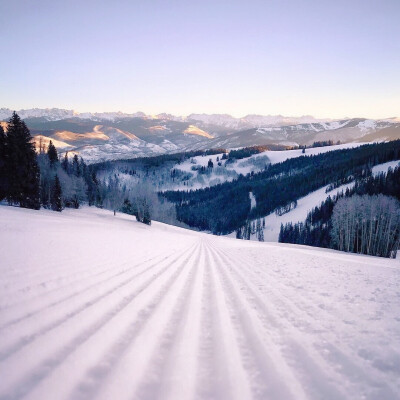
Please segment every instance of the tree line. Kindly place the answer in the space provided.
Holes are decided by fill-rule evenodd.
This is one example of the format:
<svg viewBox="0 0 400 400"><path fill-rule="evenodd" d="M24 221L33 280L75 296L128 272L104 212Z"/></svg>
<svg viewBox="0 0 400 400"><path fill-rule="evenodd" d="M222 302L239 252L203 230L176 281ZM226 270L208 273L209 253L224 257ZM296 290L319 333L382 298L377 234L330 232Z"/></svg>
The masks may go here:
<svg viewBox="0 0 400 400"><path fill-rule="evenodd" d="M10 205L19 205L25 208L40 209L40 172L34 147L32 143L29 130L24 122L14 113L8 123L7 134L0 125L0 200L6 199Z"/></svg>
<svg viewBox="0 0 400 400"><path fill-rule="evenodd" d="M331 248L358 253L388 257L394 257L399 246L400 234L400 166L387 172L357 180L353 188L343 191L332 197L330 196L320 205L309 212L305 221L301 223L290 223L281 226L279 238L280 242L310 245L313 246Z"/></svg>
<svg viewBox="0 0 400 400"><path fill-rule="evenodd" d="M203 230L208 230L216 234L226 234L237 230L245 225L247 221L264 217L272 212L290 207L298 199L328 184L345 181L349 175L360 178L370 175L372 166L400 158L400 140L388 143L370 144L350 149L336 150L317 155L305 156L289 159L283 162L271 165L267 165L264 171L246 176L240 175L236 180L201 189L185 191L166 191L159 194L176 205L177 219L190 226ZM251 208L249 196L249 191L254 193L256 200L256 206Z"/></svg>
<svg viewBox="0 0 400 400"><path fill-rule="evenodd" d="M47 208L59 211L66 207L77 208L83 202L93 205L101 206L103 201L100 195L100 186L95 174L88 167L76 154L70 160L67 153L60 159L56 149L51 140L47 147L41 137L37 153L30 132L25 123L15 112L7 124L7 130L0 128L0 200L5 200L11 205L17 205L21 207L34 209Z"/></svg>
<svg viewBox="0 0 400 400"><path fill-rule="evenodd" d="M14 112L7 124L6 132L0 125L0 201L5 200L8 204L37 210L41 207L61 212L64 208L79 208L82 203L92 206L125 212L135 215L139 221L147 224L151 224L151 195L144 193L134 195L122 185L116 177L100 180L97 175L96 168L89 166L76 154L70 157L67 151L63 156L59 155L51 140L47 147L41 137L36 151L32 136L24 121ZM131 209L127 210L127 204L132 204Z"/></svg>

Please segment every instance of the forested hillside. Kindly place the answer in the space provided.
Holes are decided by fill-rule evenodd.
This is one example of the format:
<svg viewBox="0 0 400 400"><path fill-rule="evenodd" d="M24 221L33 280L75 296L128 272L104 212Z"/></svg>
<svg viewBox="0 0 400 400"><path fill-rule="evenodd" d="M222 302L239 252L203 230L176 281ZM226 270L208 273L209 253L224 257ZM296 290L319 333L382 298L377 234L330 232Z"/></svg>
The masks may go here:
<svg viewBox="0 0 400 400"><path fill-rule="evenodd" d="M6 132L0 125L0 201L6 201L9 205L35 209L45 208L60 212L66 208L78 208L83 204L113 210L114 214L124 206L124 210L135 216L140 221L149 224L151 220L151 193L130 193L129 189L120 186L116 176L102 181L98 179L96 170L93 166L89 166L75 154L69 157L68 152L60 156L51 140L46 146L45 141L39 140L36 153L31 134L25 123L15 112L8 122ZM160 211L166 208L160 203L156 215L160 215Z"/></svg>
<svg viewBox="0 0 400 400"><path fill-rule="evenodd" d="M243 226L247 220L265 216L280 207L284 207L301 197L327 184L338 185L370 174L371 166L400 158L400 140L386 143L366 145L353 149L347 149L335 151L313 156L305 156L287 160L283 162L266 166L265 170L259 173L243 176L232 182L228 182L205 189L185 191L170 191L160 194L176 204L177 216L179 220L191 226L204 230L209 230L216 234L224 234L229 233ZM249 193L254 193L256 200L256 206L251 208Z"/></svg>
<svg viewBox="0 0 400 400"><path fill-rule="evenodd" d="M228 234L236 231L236 238L248 238L255 234L260 241L264 240L264 217L272 213L283 215L297 207L297 200L325 186L329 191L351 182L355 187L326 200L319 208L312 211L303 223L289 224L281 228L280 241L318 246L385 256L391 256L398 245L398 221L390 215L398 213L398 204L389 199L355 197L350 201L351 196L381 195L399 198L399 168L379 177L371 175L372 166L400 159L400 141L366 145L332 151L326 146L319 155L311 148L304 153L300 150L284 152L273 163L266 154L276 157L264 147L260 146L227 151L223 149L172 154L102 163L89 166L75 154L71 157L66 153L60 157L51 141L48 146L40 141L36 154L29 129L16 113L7 123L7 131L0 130L0 201L4 199L11 205L37 209L42 207L61 212L64 208L78 208L82 203L134 215L139 221L150 224L152 219L202 230L208 230L215 234ZM344 233L342 227L343 215L358 207L360 203L375 213L370 221L383 220L386 225L364 225L365 215L351 213L352 230ZM211 185L195 190L164 190L175 186L198 182ZM385 238L379 245L371 236ZM379 212L378 203L387 204ZM367 240L366 229L372 232ZM316 143L316 147L331 143ZM216 177L225 183L215 183Z"/></svg>
<svg viewBox="0 0 400 400"><path fill-rule="evenodd" d="M356 181L353 188L340 193L336 196L330 197L319 206L310 211L305 221L301 223L282 225L279 237L280 242L309 245L320 247L330 247L340 250L387 257L394 256L399 246L400 238L400 166L393 169L389 168L388 173L380 173L376 176L370 176Z"/></svg>
<svg viewBox="0 0 400 400"><path fill-rule="evenodd" d="M15 205L25 208L38 209L42 207L60 211L65 207L78 208L83 203L102 206L104 198L100 185L94 172L76 155L69 158L67 152L61 159L51 141L47 147L40 143L38 153L36 153L30 132L25 123L15 112L8 123L6 133L0 126L0 201L4 199L11 205Z"/></svg>

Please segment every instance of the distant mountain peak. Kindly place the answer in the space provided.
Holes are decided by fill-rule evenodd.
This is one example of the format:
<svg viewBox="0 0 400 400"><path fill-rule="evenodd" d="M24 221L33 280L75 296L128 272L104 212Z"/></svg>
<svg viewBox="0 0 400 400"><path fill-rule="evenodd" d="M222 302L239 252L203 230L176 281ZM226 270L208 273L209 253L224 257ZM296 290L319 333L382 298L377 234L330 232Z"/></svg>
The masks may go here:
<svg viewBox="0 0 400 400"><path fill-rule="evenodd" d="M54 121L71 118L87 119L97 121L105 120L114 121L119 119L132 118L155 119L175 121L193 121L238 130L253 127L257 127L269 125L279 125L311 122L330 121L327 119L320 120L311 116L291 117L287 117L280 115L264 115L250 114L243 117L236 118L228 114L217 114L193 113L186 116L177 116L166 113L162 113L154 115L145 114L144 112L126 113L120 111L112 112L80 112L71 109L49 108L18 109L17 113L24 119L31 118L42 118L50 121ZM0 120L6 120L11 117L13 110L6 108L0 108Z"/></svg>

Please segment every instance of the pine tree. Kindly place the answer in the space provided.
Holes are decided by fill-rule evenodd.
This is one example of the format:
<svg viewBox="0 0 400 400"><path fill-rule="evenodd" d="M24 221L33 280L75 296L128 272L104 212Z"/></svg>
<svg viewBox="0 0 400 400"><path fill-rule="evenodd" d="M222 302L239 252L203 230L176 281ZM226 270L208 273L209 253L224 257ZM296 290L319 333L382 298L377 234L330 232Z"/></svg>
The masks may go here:
<svg viewBox="0 0 400 400"><path fill-rule="evenodd" d="M62 163L61 161L61 166L66 173L69 174L69 167L68 152L66 152L64 156Z"/></svg>
<svg viewBox="0 0 400 400"><path fill-rule="evenodd" d="M4 199L7 195L8 189L7 179L6 164L6 160L7 156L6 151L6 137L3 129L1 125L0 126L0 201Z"/></svg>
<svg viewBox="0 0 400 400"><path fill-rule="evenodd" d="M151 225L151 223L150 208L148 203L145 199L144 203L143 216L143 217L142 221L144 224Z"/></svg>
<svg viewBox="0 0 400 400"><path fill-rule="evenodd" d="M62 211L62 190L60 182L58 175L56 175L52 186L51 199L51 206L52 210L60 212Z"/></svg>
<svg viewBox="0 0 400 400"><path fill-rule="evenodd" d="M26 125L14 111L9 121L6 139L7 155L6 172L9 179L9 187L7 197L10 204L17 204L25 208L40 209L40 173L36 154L30 133Z"/></svg>
<svg viewBox="0 0 400 400"><path fill-rule="evenodd" d="M72 166L73 172L75 176L80 177L82 172L81 170L81 166L77 155L75 154L73 158Z"/></svg>
<svg viewBox="0 0 400 400"><path fill-rule="evenodd" d="M264 241L264 234L261 221L260 219L257 219L256 228L256 232L258 241Z"/></svg>
<svg viewBox="0 0 400 400"><path fill-rule="evenodd" d="M39 154L44 154L45 152L45 146L44 142L43 137L41 134L39 137L39 141L38 150Z"/></svg>
<svg viewBox="0 0 400 400"><path fill-rule="evenodd" d="M48 158L49 156L50 166L53 167L58 161L58 154L56 148L53 144L51 140L50 141L47 152Z"/></svg>

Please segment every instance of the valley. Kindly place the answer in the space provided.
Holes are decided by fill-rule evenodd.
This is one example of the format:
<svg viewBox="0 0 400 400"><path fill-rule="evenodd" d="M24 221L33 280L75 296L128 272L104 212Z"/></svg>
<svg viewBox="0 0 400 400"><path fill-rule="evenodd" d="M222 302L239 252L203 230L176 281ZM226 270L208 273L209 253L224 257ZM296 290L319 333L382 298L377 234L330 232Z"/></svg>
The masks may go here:
<svg viewBox="0 0 400 400"><path fill-rule="evenodd" d="M400 1L125 1L17 1L0 1L0 33L3 55L0 71L0 400L400 400L400 47Z"/></svg>

